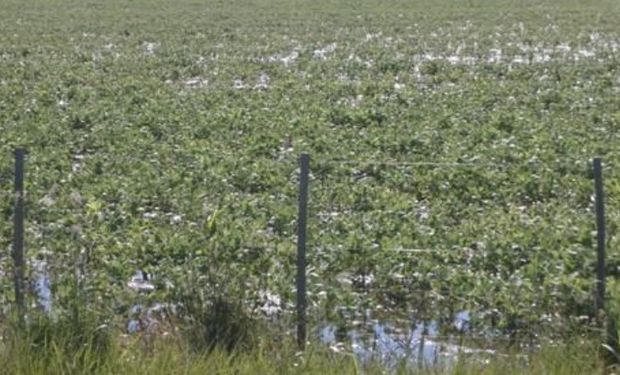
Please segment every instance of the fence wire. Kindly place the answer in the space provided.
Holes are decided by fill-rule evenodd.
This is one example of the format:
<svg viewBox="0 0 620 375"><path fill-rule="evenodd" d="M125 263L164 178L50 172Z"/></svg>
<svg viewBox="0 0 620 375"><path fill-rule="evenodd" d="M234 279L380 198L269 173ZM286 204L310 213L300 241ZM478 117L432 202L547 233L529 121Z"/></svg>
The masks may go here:
<svg viewBox="0 0 620 375"><path fill-rule="evenodd" d="M409 162L405 161L368 159L364 160L354 159L346 159L310 158L311 173L315 166L319 168L326 166L348 168L367 165L400 168L434 168L449 171L467 169L485 169L507 171L513 168L550 168L554 171L559 169L568 173L588 174L589 163L581 161L577 162L567 161L555 163L527 163L512 165L502 163L475 161L477 162ZM37 226L45 221L45 215L65 215L69 213L84 213L84 202L77 202L72 206L70 202L77 199L77 195L71 198L71 191L56 190L52 195L62 198L60 203L43 200L51 191L36 185L29 185L27 180L25 194L27 212L36 212L38 216L29 218ZM393 253L419 259L425 255L441 255L459 253L478 253L475 249L464 247L417 247L405 243L402 247L394 246L381 247L381 251L385 253ZM447 296L466 301L466 295L457 296L449 291L401 286L399 288L368 285L362 280L360 293L386 293L395 292L408 295L418 294L423 295L430 295L440 299ZM287 234L269 235L274 244L262 244L258 242L251 242L252 238L240 240L227 245L238 250L248 250L254 252L268 252L279 246L291 247L293 231L289 231ZM265 159L261 160L250 160L237 163L249 166L260 164L278 163L290 166L292 171L298 160L291 158L278 160ZM134 163L150 163L151 160L135 157L105 159L111 166L129 162ZM66 228L56 227L47 231L40 237L31 239L30 244L39 244L48 241L53 233L66 231ZM5 201L5 205L10 206L16 197L14 190L2 188L0 192L0 199ZM81 166L79 170L69 172L78 174L91 168L89 155L79 160ZM312 249L320 245L324 238L313 238L310 242L310 261L315 260L317 255L312 253ZM167 219L162 222L154 224L171 228L192 224L187 222L174 223ZM349 215L368 215L372 212L385 212L385 209L376 209L372 211L357 212L351 208ZM287 259L282 260L278 259L273 260L282 262L282 268L287 267L292 268L292 256L287 253ZM311 263L312 271L317 273L317 278L325 278L318 266ZM294 217L287 217L288 222L280 225L294 227L296 223ZM343 269L353 272L359 265L355 264ZM518 339L497 337L492 340L509 340L513 342ZM296 197L287 196L286 203L292 203ZM604 166L604 171L612 171L612 166L608 164ZM432 338L445 339L454 337L437 335ZM333 289L346 289L340 285L332 284ZM315 211L321 208L313 205L311 200L311 210ZM328 184L316 190L329 190ZM531 333L532 328L523 328L523 332ZM259 276L268 279L272 275L265 274ZM52 248L55 242L51 241L47 245ZM510 332L518 332L519 328L514 328ZM314 189L311 181L311 198ZM68 237L74 235L68 232L64 234ZM250 216L252 212L247 211L244 215ZM277 206L278 201L274 199L272 203ZM26 174L28 181L28 165L27 163ZM485 336L480 336L482 340L489 339ZM38 201L27 201L36 197ZM329 228L333 223L323 225ZM239 197L231 197L232 202ZM74 224L89 225L83 222ZM179 246L190 246L183 243ZM51 271L59 271L55 267ZM595 283L595 277L590 282ZM166 238L159 241L165 242ZM156 243L152 248L157 248ZM53 259L53 254L48 256Z"/></svg>

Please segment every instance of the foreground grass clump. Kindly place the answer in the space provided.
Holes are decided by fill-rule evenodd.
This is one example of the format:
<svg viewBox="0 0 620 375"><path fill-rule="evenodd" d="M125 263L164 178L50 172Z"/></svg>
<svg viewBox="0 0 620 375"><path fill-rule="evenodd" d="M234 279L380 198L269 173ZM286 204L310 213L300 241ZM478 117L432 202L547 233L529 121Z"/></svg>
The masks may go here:
<svg viewBox="0 0 620 375"><path fill-rule="evenodd" d="M221 295L207 296L197 294L192 298L184 297L185 307L186 323L182 333L193 349L200 351L211 351L215 349L220 349L230 352L237 350L247 351L257 346L260 329L260 322L248 314L240 301L225 297Z"/></svg>
<svg viewBox="0 0 620 375"><path fill-rule="evenodd" d="M293 343L285 341L272 345L263 344L250 351L229 351L216 348L207 352L196 352L180 337L173 336L157 339L147 351L140 336L128 337L117 335L109 341L109 346L103 354L93 345L85 345L81 348L72 347L74 339L69 333L51 341L45 352L33 345L31 336L12 335L2 342L0 349L1 374L181 374L325 374L383 374L389 370L377 363L361 364L354 355L346 352L335 353L320 345L311 345L305 353L297 352ZM482 361L461 357L449 368L424 369L413 365L404 363L391 369L394 373L401 374L441 375L498 374L540 374L577 375L601 373L604 369L598 361L596 345L582 342L544 348L529 357L516 353Z"/></svg>

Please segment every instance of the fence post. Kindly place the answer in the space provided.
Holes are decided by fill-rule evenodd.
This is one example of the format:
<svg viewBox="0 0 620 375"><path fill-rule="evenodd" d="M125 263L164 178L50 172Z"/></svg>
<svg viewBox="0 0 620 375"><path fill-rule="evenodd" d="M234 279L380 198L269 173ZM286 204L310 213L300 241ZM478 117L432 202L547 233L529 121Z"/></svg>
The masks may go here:
<svg viewBox="0 0 620 375"><path fill-rule="evenodd" d="M595 303L596 314L598 315L601 311L605 309L604 303L605 287L605 246L606 234L605 221L604 198L603 186L602 167L601 159L596 157L593 161L593 165L595 185L595 204L596 214L597 236L597 275Z"/></svg>
<svg viewBox="0 0 620 375"><path fill-rule="evenodd" d="M601 326L605 326L604 333L605 337L604 340L606 345L605 356L608 362L613 363L618 363L618 335L615 317L611 316L605 307L606 271L606 229L605 218L604 195L602 168L602 163L601 158L594 158L593 163L595 186L595 197L597 232L597 283L595 303L597 323Z"/></svg>
<svg viewBox="0 0 620 375"><path fill-rule="evenodd" d="M300 165L299 192L299 199L297 229L297 265L296 288L297 326L297 341L298 345L301 350L305 349L306 335L306 241L307 219L308 188L309 180L309 154L301 154L299 161Z"/></svg>
<svg viewBox="0 0 620 375"><path fill-rule="evenodd" d="M15 298L17 307L19 323L23 325L26 308L24 290L24 271L25 267L24 260L24 167L25 151L22 147L15 149L15 174L14 187L15 191L14 214L13 252L14 270L14 276Z"/></svg>

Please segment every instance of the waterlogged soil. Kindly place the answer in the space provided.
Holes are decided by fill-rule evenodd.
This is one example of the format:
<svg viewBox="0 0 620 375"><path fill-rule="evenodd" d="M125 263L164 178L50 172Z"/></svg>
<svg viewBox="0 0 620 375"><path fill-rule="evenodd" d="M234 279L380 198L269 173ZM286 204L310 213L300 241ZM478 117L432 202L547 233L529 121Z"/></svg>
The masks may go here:
<svg viewBox="0 0 620 375"><path fill-rule="evenodd" d="M66 311L76 286L83 290L84 305L125 322L135 305L154 306L159 300L176 303L190 297L210 299L215 293L242 300L252 313L269 318L294 312L298 177L298 154L311 154L308 230L308 314L314 322L339 322L340 307L390 316L405 312L429 321L451 322L458 311L470 311L474 334L491 330L530 337L541 332L557 334L585 324L593 313L595 225L591 157L603 157L608 227L608 272L617 275L618 183L620 104L618 2L605 0L586 6L570 1L476 1L456 6L447 1L405 3L360 1L353 8L340 3L268 0L239 4L201 4L189 1L131 2L78 3L62 0L23 2L4 0L0 17L0 211L0 247L11 248L13 147L26 146L27 254L30 272L48 276L33 279L41 307ZM12 281L2 279L0 302L7 307L12 299ZM616 282L609 277L610 302L618 293ZM0 258L0 270L11 270L10 257ZM147 281L134 276L136 268L148 275ZM142 288L149 298L137 298L135 289ZM380 319L379 327L392 327L389 319Z"/></svg>

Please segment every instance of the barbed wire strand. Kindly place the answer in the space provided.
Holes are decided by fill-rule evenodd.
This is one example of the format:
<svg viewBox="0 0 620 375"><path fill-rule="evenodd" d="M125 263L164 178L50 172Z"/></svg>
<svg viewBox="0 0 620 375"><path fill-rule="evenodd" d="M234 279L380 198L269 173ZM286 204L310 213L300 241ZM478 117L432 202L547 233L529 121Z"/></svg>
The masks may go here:
<svg viewBox="0 0 620 375"><path fill-rule="evenodd" d="M594 158L584 159L560 160L552 161L527 160L514 162L499 160L451 161L404 161L400 160L371 158L367 159L345 158L327 158L310 154L311 162L319 164L335 164L348 165L363 164L367 165L374 164L389 166L418 166L441 167L509 167L513 166L517 167L530 166L540 167L544 166L551 167L588 166ZM163 162L174 162L180 159L191 159L191 161L218 161L225 160L222 153L209 157L204 155L171 153L162 158L162 153L150 154L116 155L111 153L105 154L87 154L80 154L68 155L66 159L83 168L91 161L100 161L114 164L132 162L142 163ZM271 157L259 159L248 157L247 166L254 165L264 162L294 164L298 163L298 154L280 155L275 154ZM230 157L234 164L239 164L239 159L237 154L224 155ZM614 165L612 160L604 160L603 167L612 168ZM8 161L13 161L11 157Z"/></svg>
<svg viewBox="0 0 620 375"><path fill-rule="evenodd" d="M572 167L579 168L575 171L587 171L583 168L590 166L592 160L586 160L580 159L572 161L552 162L530 162L526 161L521 163L513 163L501 161L477 162L463 162L443 161L437 162L423 161L413 162L393 160L365 159L313 159L311 156L311 162L320 165L374 165L397 166L443 167L448 168L464 167L469 168L476 167L499 168L508 168L513 167L517 168L530 167L537 167L535 168L546 167L567 168ZM612 168L612 166L608 163L603 167Z"/></svg>
<svg viewBox="0 0 620 375"><path fill-rule="evenodd" d="M539 340L543 341L546 340L555 341L551 338L544 337L540 338L532 337L533 338L514 337L491 337L480 334L471 334L467 332L460 333L462 334L448 335L424 335L424 340L440 340L469 341L467 340L476 341L483 341L486 343L491 343L495 341L517 343L530 343L533 341ZM374 332L369 329L367 336L362 339L373 339ZM535 334L535 332L528 330L523 330L520 332ZM403 343L411 340L404 338ZM398 342L399 340L392 337L391 338ZM408 335L410 332L408 333L402 333ZM517 330L512 332L518 332ZM422 335L418 336L422 338Z"/></svg>

